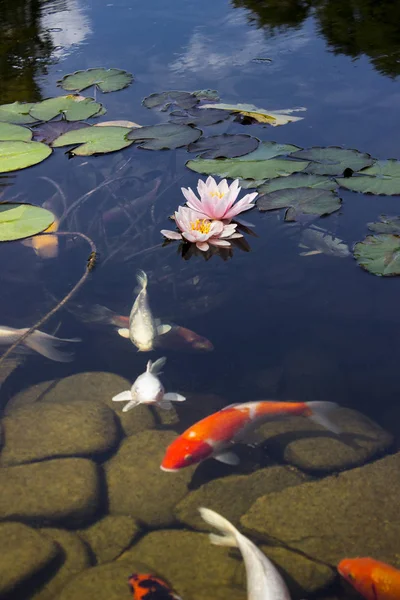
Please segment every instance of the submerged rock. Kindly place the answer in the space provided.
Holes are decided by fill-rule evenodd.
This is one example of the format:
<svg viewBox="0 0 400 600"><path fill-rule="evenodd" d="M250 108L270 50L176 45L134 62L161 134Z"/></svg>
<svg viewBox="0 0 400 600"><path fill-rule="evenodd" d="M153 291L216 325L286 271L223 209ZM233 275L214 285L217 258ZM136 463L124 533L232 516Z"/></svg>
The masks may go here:
<svg viewBox="0 0 400 600"><path fill-rule="evenodd" d="M188 490L187 486L190 481L194 468L187 468L175 473L168 473L160 470L160 464L167 447L177 435L172 432L149 430L125 439L122 443L117 453L105 464L106 478L109 500L109 513L116 515L129 515L151 527L165 527L176 522L174 511L175 506L186 494Z"/></svg>
<svg viewBox="0 0 400 600"><path fill-rule="evenodd" d="M134 519L128 516L118 516L108 515L85 530L79 530L79 534L88 545L96 558L98 564L110 562L116 558L131 545L133 541L139 533L140 529Z"/></svg>
<svg viewBox="0 0 400 600"><path fill-rule="evenodd" d="M3 425L5 433L5 443L0 455L0 466L6 466L13 465L50 458L72 456L95 456L110 450L118 444L120 438L116 418L113 411L101 403L90 401L73 401L68 403L54 404L41 402L34 405L20 408L3 419Z"/></svg>
<svg viewBox="0 0 400 600"><path fill-rule="evenodd" d="M98 468L91 460L79 458L67 458L10 467L0 468L0 520L12 519L45 524L67 523L76 526L81 526L95 515L99 507L100 497L100 484Z"/></svg>
<svg viewBox="0 0 400 600"><path fill-rule="evenodd" d="M59 566L52 577L47 581L34 593L29 597L33 600L53 600L54 596L59 593L72 578L91 565L91 560L89 551L78 535L72 532L61 529L48 528L40 530L42 534L57 543L62 550L62 554Z"/></svg>
<svg viewBox="0 0 400 600"><path fill-rule="evenodd" d="M42 382L18 393L7 403L6 414L8 415L19 407L39 402L53 402L58 404L71 401L76 399L83 402L103 402L117 414L126 435L130 435L154 427L155 423L151 410L145 406L140 406L123 414L121 404L112 402L112 397L122 391L129 389L133 383L115 374L106 372L86 372L76 374L56 381Z"/></svg>
<svg viewBox="0 0 400 600"><path fill-rule="evenodd" d="M240 590L236 589L233 594L231 587L240 583L243 590L244 580L244 569L240 556L234 559L231 549L212 545L207 534L182 530L162 530L149 533L130 549L122 555L121 559L134 562L139 560L143 561L164 578L173 584L174 589L186 600L197 599L199 593L205 588L219 593L221 598L241 598ZM213 592L208 598L214 598ZM241 577L237 572L239 568Z"/></svg>
<svg viewBox="0 0 400 600"><path fill-rule="evenodd" d="M29 582L32 577L37 575L56 559L60 551L58 545L48 537L43 535L37 531L21 523L0 523L0 547L2 551L0 555L0 594L5 594L13 592L17 593L21 586Z"/></svg>
<svg viewBox="0 0 400 600"><path fill-rule="evenodd" d="M342 429L340 436L332 433L325 428L303 417L292 417L281 421L269 422L259 429L266 441L268 451L277 458L310 472L326 472L346 469L364 463L391 445L394 437L368 418L355 410L341 408L330 415L330 419Z"/></svg>
<svg viewBox="0 0 400 600"><path fill-rule="evenodd" d="M70 582L66 586L57 597L57 600L129 600L133 598L128 585L128 577L134 572L149 573L149 567L140 561L122 561L122 560L90 568L81 573Z"/></svg>
<svg viewBox="0 0 400 600"><path fill-rule="evenodd" d="M282 490L286 487L300 484L307 480L306 476L297 470L284 466L274 466L261 469L249 475L232 475L214 480L189 493L176 507L175 514L178 520L195 529L209 531L209 527L201 517L197 508L203 506L211 509L221 514L235 525L239 526L240 518L260 496L273 492Z"/></svg>
<svg viewBox="0 0 400 600"><path fill-rule="evenodd" d="M314 482L310 482L259 498L240 521L245 532L259 539L278 541L315 559L335 566L343 557L364 556L374 556L396 567L400 566L399 544L400 532L400 516L398 508L398 500L400 496L400 452L362 467Z"/></svg>

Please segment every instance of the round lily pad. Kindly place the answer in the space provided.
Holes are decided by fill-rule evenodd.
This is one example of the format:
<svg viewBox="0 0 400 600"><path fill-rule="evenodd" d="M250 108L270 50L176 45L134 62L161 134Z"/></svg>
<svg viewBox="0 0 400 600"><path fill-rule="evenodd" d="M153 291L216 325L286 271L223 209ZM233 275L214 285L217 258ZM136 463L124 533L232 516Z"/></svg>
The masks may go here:
<svg viewBox="0 0 400 600"><path fill-rule="evenodd" d="M369 235L362 241L355 244L354 249L354 255L359 265L366 270L375 275L380 276L391 276L400 275L400 235L390 234L380 234L376 235Z"/></svg>
<svg viewBox="0 0 400 600"><path fill-rule="evenodd" d="M48 157L52 151L48 146L39 142L25 141L0 141L0 173L8 172L22 169L39 163Z"/></svg>
<svg viewBox="0 0 400 600"><path fill-rule="evenodd" d="M195 106L191 109L187 111L172 111L169 116L169 121L173 123L201 126L209 126L224 121L230 117L229 113L219 110L208 109L207 111L204 111Z"/></svg>
<svg viewBox="0 0 400 600"><path fill-rule="evenodd" d="M70 131L57 138L52 144L53 147L60 147L70 145L78 146L69 152L74 155L85 156L90 156L96 154L113 152L122 149L131 145L134 141L127 139L127 135L131 130L130 128L114 126L98 127L100 126L92 126L76 131Z"/></svg>
<svg viewBox="0 0 400 600"><path fill-rule="evenodd" d="M61 114L67 121L76 121L83 120L95 116L99 116L105 112L101 104L96 102L91 98L87 98L77 95L68 95L47 99L33 105L31 109L30 114L37 120L48 121Z"/></svg>
<svg viewBox="0 0 400 600"><path fill-rule="evenodd" d="M15 102L11 104L6 104L0 105L0 121L5 122L19 124L30 124L35 122L36 120L34 117L30 115L30 111L34 104L35 103L27 103Z"/></svg>
<svg viewBox="0 0 400 600"><path fill-rule="evenodd" d="M295 188L278 190L262 196L257 199L257 206L260 211L269 211L283 208L287 209L285 215L285 221L296 221L299 215L306 214L320 216L328 215L340 209L341 205L341 199L333 192L329 190L310 188Z"/></svg>
<svg viewBox="0 0 400 600"><path fill-rule="evenodd" d="M168 110L172 105L186 110L192 108L199 103L199 98L189 92L172 90L159 93L154 93L145 98L142 103L146 108L157 108L163 112Z"/></svg>
<svg viewBox="0 0 400 600"><path fill-rule="evenodd" d="M359 175L348 178L343 178L337 179L338 184L342 187L352 191L380 195L400 195L400 161L393 159L376 161L374 165L363 170Z"/></svg>
<svg viewBox="0 0 400 600"><path fill-rule="evenodd" d="M311 188L316 188L329 190L333 190L337 188L337 184L336 181L325 176L316 175L301 173L296 173L287 177L281 177L273 179L265 183L258 187L259 194L268 194L274 191L283 189L304 187Z"/></svg>
<svg viewBox="0 0 400 600"><path fill-rule="evenodd" d="M249 135L243 134L227 134L223 134L207 137L203 137L188 146L188 152L202 152L200 157L204 159L223 158L233 158L246 155L253 151L258 147L259 143L258 139Z"/></svg>
<svg viewBox="0 0 400 600"><path fill-rule="evenodd" d="M93 68L82 71L77 71L71 74L66 75L58 83L59 86L68 91L74 91L79 92L95 84L100 91L107 92L118 91L128 87L133 80L132 74L120 69L113 68L109 69L101 68Z"/></svg>
<svg viewBox="0 0 400 600"><path fill-rule="evenodd" d="M189 126L168 123L151 126L147 126L132 130L128 135L128 139L139 143L140 148L151 150L174 149L188 145L198 139L201 135L203 131Z"/></svg>
<svg viewBox="0 0 400 600"><path fill-rule="evenodd" d="M294 161L276 158L269 159L257 158L259 148L255 151L245 156L231 159L200 159L189 160L185 165L190 169L198 173L210 175L217 175L221 177L239 178L257 180L264 180L287 175L304 170L309 165L309 161Z"/></svg>
<svg viewBox="0 0 400 600"><path fill-rule="evenodd" d="M400 234L400 217L398 216L389 217L382 215L380 217L380 222L368 223L369 230L378 233L385 233Z"/></svg>
<svg viewBox="0 0 400 600"><path fill-rule="evenodd" d="M51 212L43 208L27 204L5 203L0 204L0 241L11 241L33 236L44 231L54 222L55 218Z"/></svg>
<svg viewBox="0 0 400 600"><path fill-rule="evenodd" d="M354 149L346 149L331 146L333 147L314 147L297 152L291 155L295 158L312 161L307 169L308 173L323 175L342 175L347 168L353 171L358 171L373 164L373 158L368 154L362 153Z"/></svg>
<svg viewBox="0 0 400 600"><path fill-rule="evenodd" d="M33 131L34 140L42 142L51 145L53 141L65 133L69 131L81 129L89 126L89 124L84 122L76 121L57 120L55 121L45 122L35 127Z"/></svg>
<svg viewBox="0 0 400 600"><path fill-rule="evenodd" d="M9 141L13 140L26 141L30 141L32 138L32 131L28 128L13 124L0 122L0 141Z"/></svg>

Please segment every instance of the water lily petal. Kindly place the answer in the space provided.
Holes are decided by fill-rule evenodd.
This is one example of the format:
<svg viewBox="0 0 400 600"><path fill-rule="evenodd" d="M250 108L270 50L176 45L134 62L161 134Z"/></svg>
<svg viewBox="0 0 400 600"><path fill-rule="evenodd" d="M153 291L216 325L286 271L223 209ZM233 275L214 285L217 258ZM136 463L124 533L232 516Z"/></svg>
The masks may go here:
<svg viewBox="0 0 400 600"><path fill-rule="evenodd" d="M238 202L230 208L224 216L225 219L231 219L240 213L248 210L255 207L252 201L258 195L257 191L256 193L248 194L245 196Z"/></svg>
<svg viewBox="0 0 400 600"><path fill-rule="evenodd" d="M236 232L231 235L226 239L233 239L240 238L244 237L243 234Z"/></svg>
<svg viewBox="0 0 400 600"><path fill-rule="evenodd" d="M214 246L227 247L231 246L231 245L229 241L216 238L213 238L209 240L209 243L213 245Z"/></svg>
<svg viewBox="0 0 400 600"><path fill-rule="evenodd" d="M210 237L213 236L218 236L224 231L224 227L226 227L221 221L215 220L211 222L210 233Z"/></svg>
<svg viewBox="0 0 400 600"><path fill-rule="evenodd" d="M165 237L172 240L181 240L182 238L181 234L177 232L170 230L161 230L161 234Z"/></svg>
<svg viewBox="0 0 400 600"><path fill-rule="evenodd" d="M229 187L226 179L223 179L218 185L218 189L219 193L224 195L227 194L230 188Z"/></svg>
<svg viewBox="0 0 400 600"><path fill-rule="evenodd" d="M196 245L197 248L202 251L207 251L209 248L209 244L206 242L197 242Z"/></svg>
<svg viewBox="0 0 400 600"><path fill-rule="evenodd" d="M222 238L227 238L233 235L235 232L237 225L235 224L228 224L230 225L225 225L222 232L220 233L219 237Z"/></svg>

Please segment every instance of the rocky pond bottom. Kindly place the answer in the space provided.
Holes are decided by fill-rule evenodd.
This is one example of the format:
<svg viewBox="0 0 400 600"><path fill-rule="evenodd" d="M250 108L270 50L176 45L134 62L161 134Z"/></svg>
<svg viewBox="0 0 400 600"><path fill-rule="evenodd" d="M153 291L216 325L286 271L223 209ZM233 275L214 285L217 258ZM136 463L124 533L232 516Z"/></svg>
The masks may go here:
<svg viewBox="0 0 400 600"><path fill-rule="evenodd" d="M172 412L153 412L144 405L124 414L110 399L130 383L110 373L83 373L58 381L42 383L18 394L9 401L1 422L0 483L0 547L7 550L0 553L0 597L9 600L31 598L35 600L122 600L131 598L127 580L132 571L153 572L168 580L184 600L241 600L246 598L244 567L238 551L211 545L197 510L201 505L218 511L249 536L282 571L295 600L310 596L332 600L351 596L341 593L335 566L343 557L370 555L400 568L400 517L398 512L400 453L394 453L392 436L366 417L350 409L340 409L335 419L345 432L338 438L305 419L293 418L265 425L261 429L272 464L247 474L233 474L214 479L194 489L190 485L195 469L190 467L174 474L161 471L159 466L166 447L176 436L177 416Z"/></svg>

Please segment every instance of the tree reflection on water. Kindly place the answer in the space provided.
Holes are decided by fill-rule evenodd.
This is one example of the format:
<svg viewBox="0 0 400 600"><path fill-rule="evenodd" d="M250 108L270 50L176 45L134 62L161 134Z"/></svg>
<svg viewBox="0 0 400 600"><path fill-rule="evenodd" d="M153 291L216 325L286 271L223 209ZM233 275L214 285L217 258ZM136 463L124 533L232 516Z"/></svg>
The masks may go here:
<svg viewBox="0 0 400 600"><path fill-rule="evenodd" d="M400 73L400 3L387 0L232 0L233 6L249 9L248 19L271 33L301 26L308 17L315 17L318 32L324 37L329 48L336 54L342 53L353 58L358 58L364 54L369 57L372 64L379 72L390 77L397 77Z"/></svg>

